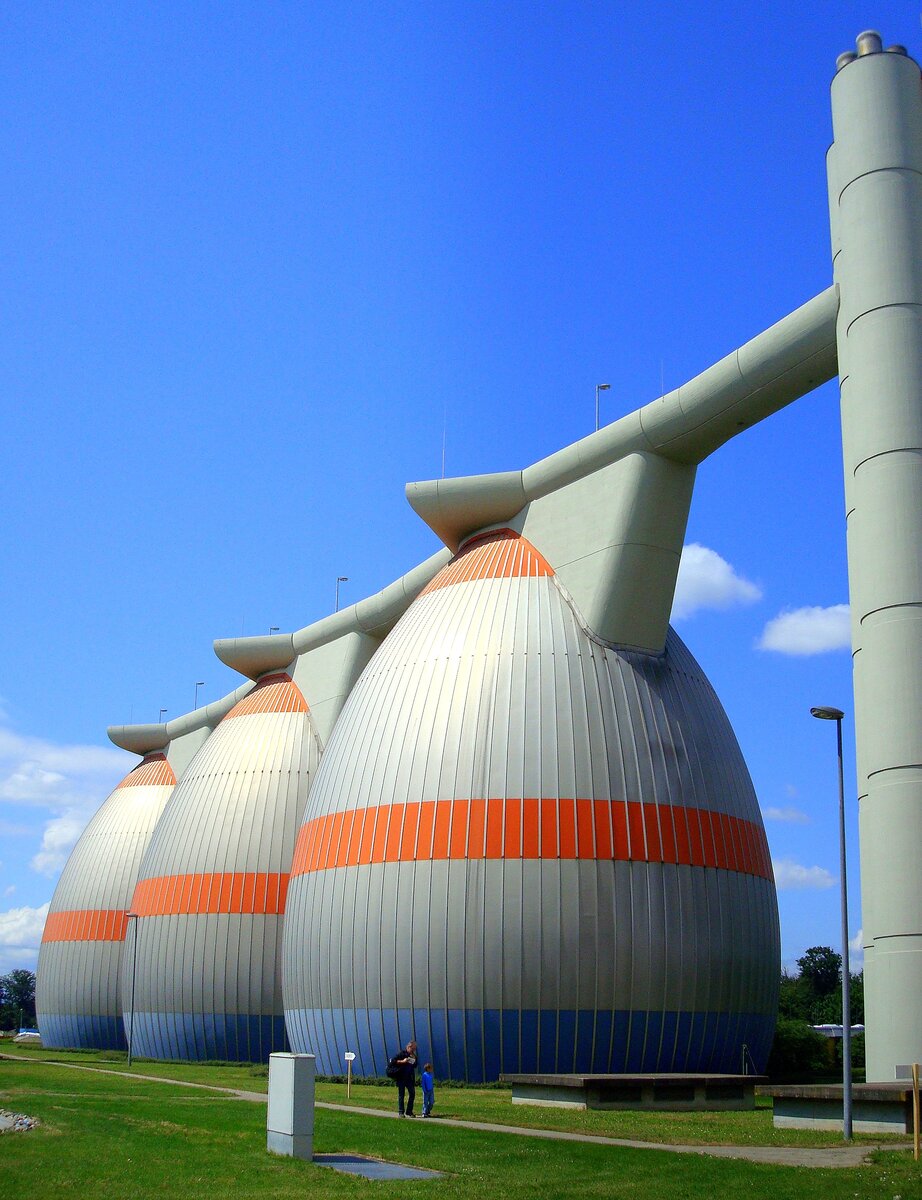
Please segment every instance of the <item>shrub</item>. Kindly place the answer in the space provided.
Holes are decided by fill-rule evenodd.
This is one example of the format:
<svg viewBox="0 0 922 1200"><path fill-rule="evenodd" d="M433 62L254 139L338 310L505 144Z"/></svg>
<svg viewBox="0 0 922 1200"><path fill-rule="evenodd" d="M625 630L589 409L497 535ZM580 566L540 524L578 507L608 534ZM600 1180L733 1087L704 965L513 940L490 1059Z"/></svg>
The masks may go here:
<svg viewBox="0 0 922 1200"><path fill-rule="evenodd" d="M771 1079L805 1080L817 1075L825 1075L830 1072L831 1062L829 1051L829 1040L818 1033L805 1021L779 1017L767 1069Z"/></svg>

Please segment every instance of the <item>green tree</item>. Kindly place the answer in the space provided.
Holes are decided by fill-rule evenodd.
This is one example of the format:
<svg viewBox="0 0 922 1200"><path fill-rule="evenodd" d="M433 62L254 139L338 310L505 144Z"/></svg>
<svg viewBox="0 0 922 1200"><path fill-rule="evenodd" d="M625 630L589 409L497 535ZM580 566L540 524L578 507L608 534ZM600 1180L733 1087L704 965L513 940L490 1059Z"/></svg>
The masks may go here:
<svg viewBox="0 0 922 1200"><path fill-rule="evenodd" d="M36 1020L35 1001L35 990L36 978L34 972L22 969L17 969L0 977L0 1028L8 1029L18 1027L20 1020L26 1025L34 1025Z"/></svg>
<svg viewBox="0 0 922 1200"><path fill-rule="evenodd" d="M783 970L781 978L778 1009L779 1017L791 1020L799 1020L807 1023L811 1023L811 1014L814 996L806 980L797 975L792 975Z"/></svg>
<svg viewBox="0 0 922 1200"><path fill-rule="evenodd" d="M797 962L799 975L782 974L779 997L779 1016L805 1021L809 1024L839 1024L842 1018L841 956L830 947L816 946L807 950ZM850 1005L853 1024L864 1024L864 1004L863 971L850 975Z"/></svg>
<svg viewBox="0 0 922 1200"><path fill-rule="evenodd" d="M864 1012L864 984L863 971L850 975L850 1003L852 1024L864 1024L865 1017Z"/></svg>
<svg viewBox="0 0 922 1200"><path fill-rule="evenodd" d="M773 1080L784 1079L794 1081L804 1081L829 1072L831 1065L829 1041L810 1027L806 1021L779 1017L767 1068L769 1074Z"/></svg>
<svg viewBox="0 0 922 1200"><path fill-rule="evenodd" d="M841 956L830 947L816 946L809 949L797 960L798 974L783 971L780 982L777 1030L768 1068L773 1077L806 1079L829 1070L839 1060L840 1044L823 1038L810 1026L825 1024L840 1024L842 1019ZM864 1024L864 987L863 972L850 975L850 1004L852 1024ZM863 1038L853 1040L853 1060L856 1066L863 1064Z"/></svg>
<svg viewBox="0 0 922 1200"><path fill-rule="evenodd" d="M833 993L840 985L842 960L840 955L829 947L820 946L809 948L797 962L800 972L800 978L806 981L816 999L821 999Z"/></svg>
<svg viewBox="0 0 922 1200"><path fill-rule="evenodd" d="M842 995L841 982L839 982L833 991L824 997L813 1000L808 1018L813 1025L825 1023L838 1024L842 1022ZM863 972L850 975L850 1008L852 1024L864 1024L864 1003Z"/></svg>

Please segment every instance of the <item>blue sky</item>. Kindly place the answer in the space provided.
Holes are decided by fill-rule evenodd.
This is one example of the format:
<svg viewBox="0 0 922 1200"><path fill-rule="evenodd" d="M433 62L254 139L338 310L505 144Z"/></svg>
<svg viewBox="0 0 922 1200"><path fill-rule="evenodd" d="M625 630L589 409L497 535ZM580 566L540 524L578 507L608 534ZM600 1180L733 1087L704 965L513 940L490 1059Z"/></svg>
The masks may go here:
<svg viewBox="0 0 922 1200"><path fill-rule="evenodd" d="M217 699L240 681L211 654L213 638L301 627L331 611L338 574L345 603L376 591L437 549L435 538L405 504L403 484L440 475L444 432L448 475L519 468L591 431L597 382L606 422L678 385L830 284L824 155L830 138L828 87L836 57L867 26L922 52L918 4L698 4L401 2L122 5L30 2L6 5L0 17L3 161L2 212L0 523L0 969L33 965L42 917L66 854L85 822L133 760L107 743L106 725L180 715L199 699ZM699 470L676 624L723 698L754 777L776 863L786 962L812 944L839 944L834 729L808 717L813 703L851 709L850 656L842 637L847 591L837 387L832 383L726 446ZM856 822L851 812L851 925L860 929ZM847 790L855 809L851 724L846 723Z"/></svg>

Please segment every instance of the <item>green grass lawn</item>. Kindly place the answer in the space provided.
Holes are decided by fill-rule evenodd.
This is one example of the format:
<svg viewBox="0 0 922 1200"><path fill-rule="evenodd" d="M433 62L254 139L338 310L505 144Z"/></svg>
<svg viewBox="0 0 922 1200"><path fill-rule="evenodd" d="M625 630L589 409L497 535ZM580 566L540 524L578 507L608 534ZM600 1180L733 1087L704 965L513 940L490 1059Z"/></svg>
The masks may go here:
<svg viewBox="0 0 922 1200"><path fill-rule="evenodd" d="M444 1179L431 1183L372 1183L298 1161L272 1157L265 1152L265 1110L261 1104L231 1100L218 1094L92 1072L70 1071L46 1062L38 1065L0 1061L0 1106L37 1117L42 1123L35 1131L0 1136L0 1177L3 1196L45 1200L79 1197L148 1200L159 1197L233 1196L235 1200L384 1195L407 1196L416 1186L439 1196L489 1200L500 1198L630 1197L634 1200L696 1200L742 1195L748 1200L856 1199L921 1200L922 1176L906 1152L875 1152L876 1162L856 1169L831 1170L766 1166L650 1150L602 1147L458 1129L432 1122L400 1122L320 1109L316 1114L315 1151L365 1154L445 1172Z"/></svg>
<svg viewBox="0 0 922 1200"><path fill-rule="evenodd" d="M670 1144L698 1144L820 1147L841 1145L840 1133L808 1130L774 1129L770 1099L759 1099L755 1111L719 1113L713 1112L660 1113L632 1111L584 1111L511 1104L511 1090L492 1087L437 1087L435 1116L582 1133ZM266 1066L239 1064L210 1064L134 1060L131 1073L266 1092L269 1072ZM395 1087L352 1082L351 1099L347 1100L345 1083L318 1083L316 1093L318 1101L392 1111L396 1108ZM96 1065L112 1070L127 1070L124 1052L76 1051L54 1051L31 1047L3 1046L3 1050L37 1060ZM856 1141L869 1145L906 1140L892 1135L856 1135Z"/></svg>

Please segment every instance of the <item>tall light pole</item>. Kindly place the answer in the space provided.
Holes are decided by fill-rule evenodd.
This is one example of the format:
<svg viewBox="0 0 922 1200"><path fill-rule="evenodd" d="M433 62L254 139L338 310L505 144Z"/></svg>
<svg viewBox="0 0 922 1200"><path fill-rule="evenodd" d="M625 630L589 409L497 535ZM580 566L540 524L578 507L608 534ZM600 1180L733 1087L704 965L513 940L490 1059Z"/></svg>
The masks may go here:
<svg viewBox="0 0 922 1200"><path fill-rule="evenodd" d="M600 392L604 390L609 390L611 385L606 383L596 385L595 390L595 430L598 431L600 427Z"/></svg>
<svg viewBox="0 0 922 1200"><path fill-rule="evenodd" d="M127 1039L128 1047L127 1064L130 1069L132 1064L133 1030L136 966L137 942L137 921L139 914L135 912L127 912L126 917L131 924L132 932L132 964L129 1009L129 1025Z"/></svg>
<svg viewBox="0 0 922 1200"><path fill-rule="evenodd" d="M204 681L198 681L195 683L194 704L194 709L197 709L197 701L198 689L202 686L204 686Z"/></svg>
<svg viewBox="0 0 922 1200"><path fill-rule="evenodd" d="M163 715L168 712L168 709L162 706L159 711L158 720L158 724L162 722Z"/></svg>
<svg viewBox="0 0 922 1200"><path fill-rule="evenodd" d="M269 635L271 636L274 634L279 632L280 627L274 626L269 628Z"/></svg>
<svg viewBox="0 0 922 1200"><path fill-rule="evenodd" d="M339 601L340 583L349 581L348 577L342 576L337 578L336 582L335 601L335 607L334 611L338 611L339 607Z"/></svg>
<svg viewBox="0 0 922 1200"><path fill-rule="evenodd" d="M852 1083L849 937L847 896L844 783L843 768L842 725L844 714L841 710L831 707L813 707L810 711L814 718L836 721L839 798L839 823L842 945L842 1025L843 1029L842 1046L843 1070L843 1136L845 1140L852 1140Z"/></svg>

